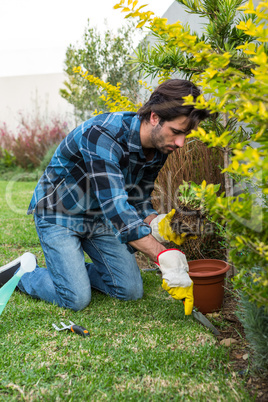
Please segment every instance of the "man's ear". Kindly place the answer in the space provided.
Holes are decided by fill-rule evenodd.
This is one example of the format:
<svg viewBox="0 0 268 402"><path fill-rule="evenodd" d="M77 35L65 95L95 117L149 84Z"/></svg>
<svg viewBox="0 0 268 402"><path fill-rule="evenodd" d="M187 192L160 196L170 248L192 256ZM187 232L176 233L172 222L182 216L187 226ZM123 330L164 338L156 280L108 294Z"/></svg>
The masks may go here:
<svg viewBox="0 0 268 402"><path fill-rule="evenodd" d="M154 112L151 112L150 121L151 125L155 127L156 126L157 126L160 120L159 116Z"/></svg>

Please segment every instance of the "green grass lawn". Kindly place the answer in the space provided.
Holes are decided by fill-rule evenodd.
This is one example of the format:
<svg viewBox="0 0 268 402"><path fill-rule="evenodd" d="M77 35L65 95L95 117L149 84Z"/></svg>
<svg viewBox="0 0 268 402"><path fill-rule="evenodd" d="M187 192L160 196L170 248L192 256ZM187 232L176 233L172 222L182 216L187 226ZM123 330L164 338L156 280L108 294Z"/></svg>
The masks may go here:
<svg viewBox="0 0 268 402"><path fill-rule="evenodd" d="M190 317L185 318L182 303L174 300L161 288L161 278L154 272L142 272L144 283L144 296L142 300L123 302L93 291L92 302L85 310L76 313L29 297L15 291L0 317L0 352L1 356L0 383L0 401L7 401L135 401L250 401L249 397L238 374L233 371L226 347L220 346L212 334ZM39 266L45 262L35 229L32 216L27 216L26 212L35 184L34 182L2 182L0 184L1 207L0 212L0 236L1 242L0 265L4 264L26 251L31 251L37 255ZM85 327L90 331L90 337L84 338L66 331L56 332L51 324L70 320Z"/></svg>

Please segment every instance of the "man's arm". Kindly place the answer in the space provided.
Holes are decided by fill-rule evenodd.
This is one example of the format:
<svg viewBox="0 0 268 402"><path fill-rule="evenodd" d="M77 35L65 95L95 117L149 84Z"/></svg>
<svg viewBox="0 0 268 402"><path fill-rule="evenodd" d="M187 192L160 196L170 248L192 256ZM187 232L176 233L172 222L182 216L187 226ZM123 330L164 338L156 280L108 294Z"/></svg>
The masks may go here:
<svg viewBox="0 0 268 402"><path fill-rule="evenodd" d="M139 251L140 251L148 256L152 261L156 262L158 254L166 249L163 245L156 240L151 234L141 238L134 241L129 242L130 245ZM144 219L144 222L148 224L158 215L154 214L151 214Z"/></svg>
<svg viewBox="0 0 268 402"><path fill-rule="evenodd" d="M145 254L155 262L157 263L162 274L162 280L163 278L162 286L174 299L179 300L184 299L185 315L191 315L194 301L193 296L193 283L190 278L188 272L189 269L185 255L181 251L174 249L167 249L150 234L144 237L128 243L132 246ZM151 214L143 221L149 224L151 220L158 216L155 214Z"/></svg>
<svg viewBox="0 0 268 402"><path fill-rule="evenodd" d="M166 250L166 248L160 243L150 234L146 236L137 240L129 242L131 246L147 255L149 258L155 262L157 261L157 257L160 252ZM158 215L154 214L151 214L144 219L144 222L148 224Z"/></svg>
<svg viewBox="0 0 268 402"><path fill-rule="evenodd" d="M150 214L152 215L147 216L144 220L145 223L150 224L151 221L159 215L154 214Z"/></svg>
<svg viewBox="0 0 268 402"><path fill-rule="evenodd" d="M167 249L160 243L150 234L146 236L137 240L129 242L130 245L136 249L147 255L151 260L155 262L157 261L157 257L159 253Z"/></svg>

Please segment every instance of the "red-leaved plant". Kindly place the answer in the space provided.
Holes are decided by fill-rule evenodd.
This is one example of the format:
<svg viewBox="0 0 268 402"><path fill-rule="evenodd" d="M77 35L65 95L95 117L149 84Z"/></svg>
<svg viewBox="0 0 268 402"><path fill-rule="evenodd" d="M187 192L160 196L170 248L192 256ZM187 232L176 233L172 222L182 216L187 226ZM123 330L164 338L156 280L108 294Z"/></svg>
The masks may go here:
<svg viewBox="0 0 268 402"><path fill-rule="evenodd" d="M17 129L17 133L15 134L8 130L7 126L4 122L0 128L0 158L4 156L5 151L15 158L15 164L24 168L35 168L39 166L47 151L54 145L59 143L66 135L67 131L67 123L62 121L58 118L52 118L49 124L45 123L39 117L28 121L26 119L22 118L20 123Z"/></svg>

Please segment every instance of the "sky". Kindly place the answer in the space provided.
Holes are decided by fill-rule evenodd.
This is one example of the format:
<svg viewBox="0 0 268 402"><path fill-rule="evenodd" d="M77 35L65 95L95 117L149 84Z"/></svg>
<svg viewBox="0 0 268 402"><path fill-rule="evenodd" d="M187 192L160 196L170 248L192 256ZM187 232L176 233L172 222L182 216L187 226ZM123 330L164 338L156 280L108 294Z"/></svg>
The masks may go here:
<svg viewBox="0 0 268 402"><path fill-rule="evenodd" d="M89 18L91 25L97 27L100 32L105 29L105 19L109 27L115 30L124 23L124 14L112 7L118 2L114 0L47 0L43 1L33 0L0 0L0 77L37 74L58 73L63 72L65 53L69 44L76 44L82 37ZM158 16L162 16L174 0L139 0L139 5L148 4L148 9L152 11Z"/></svg>

